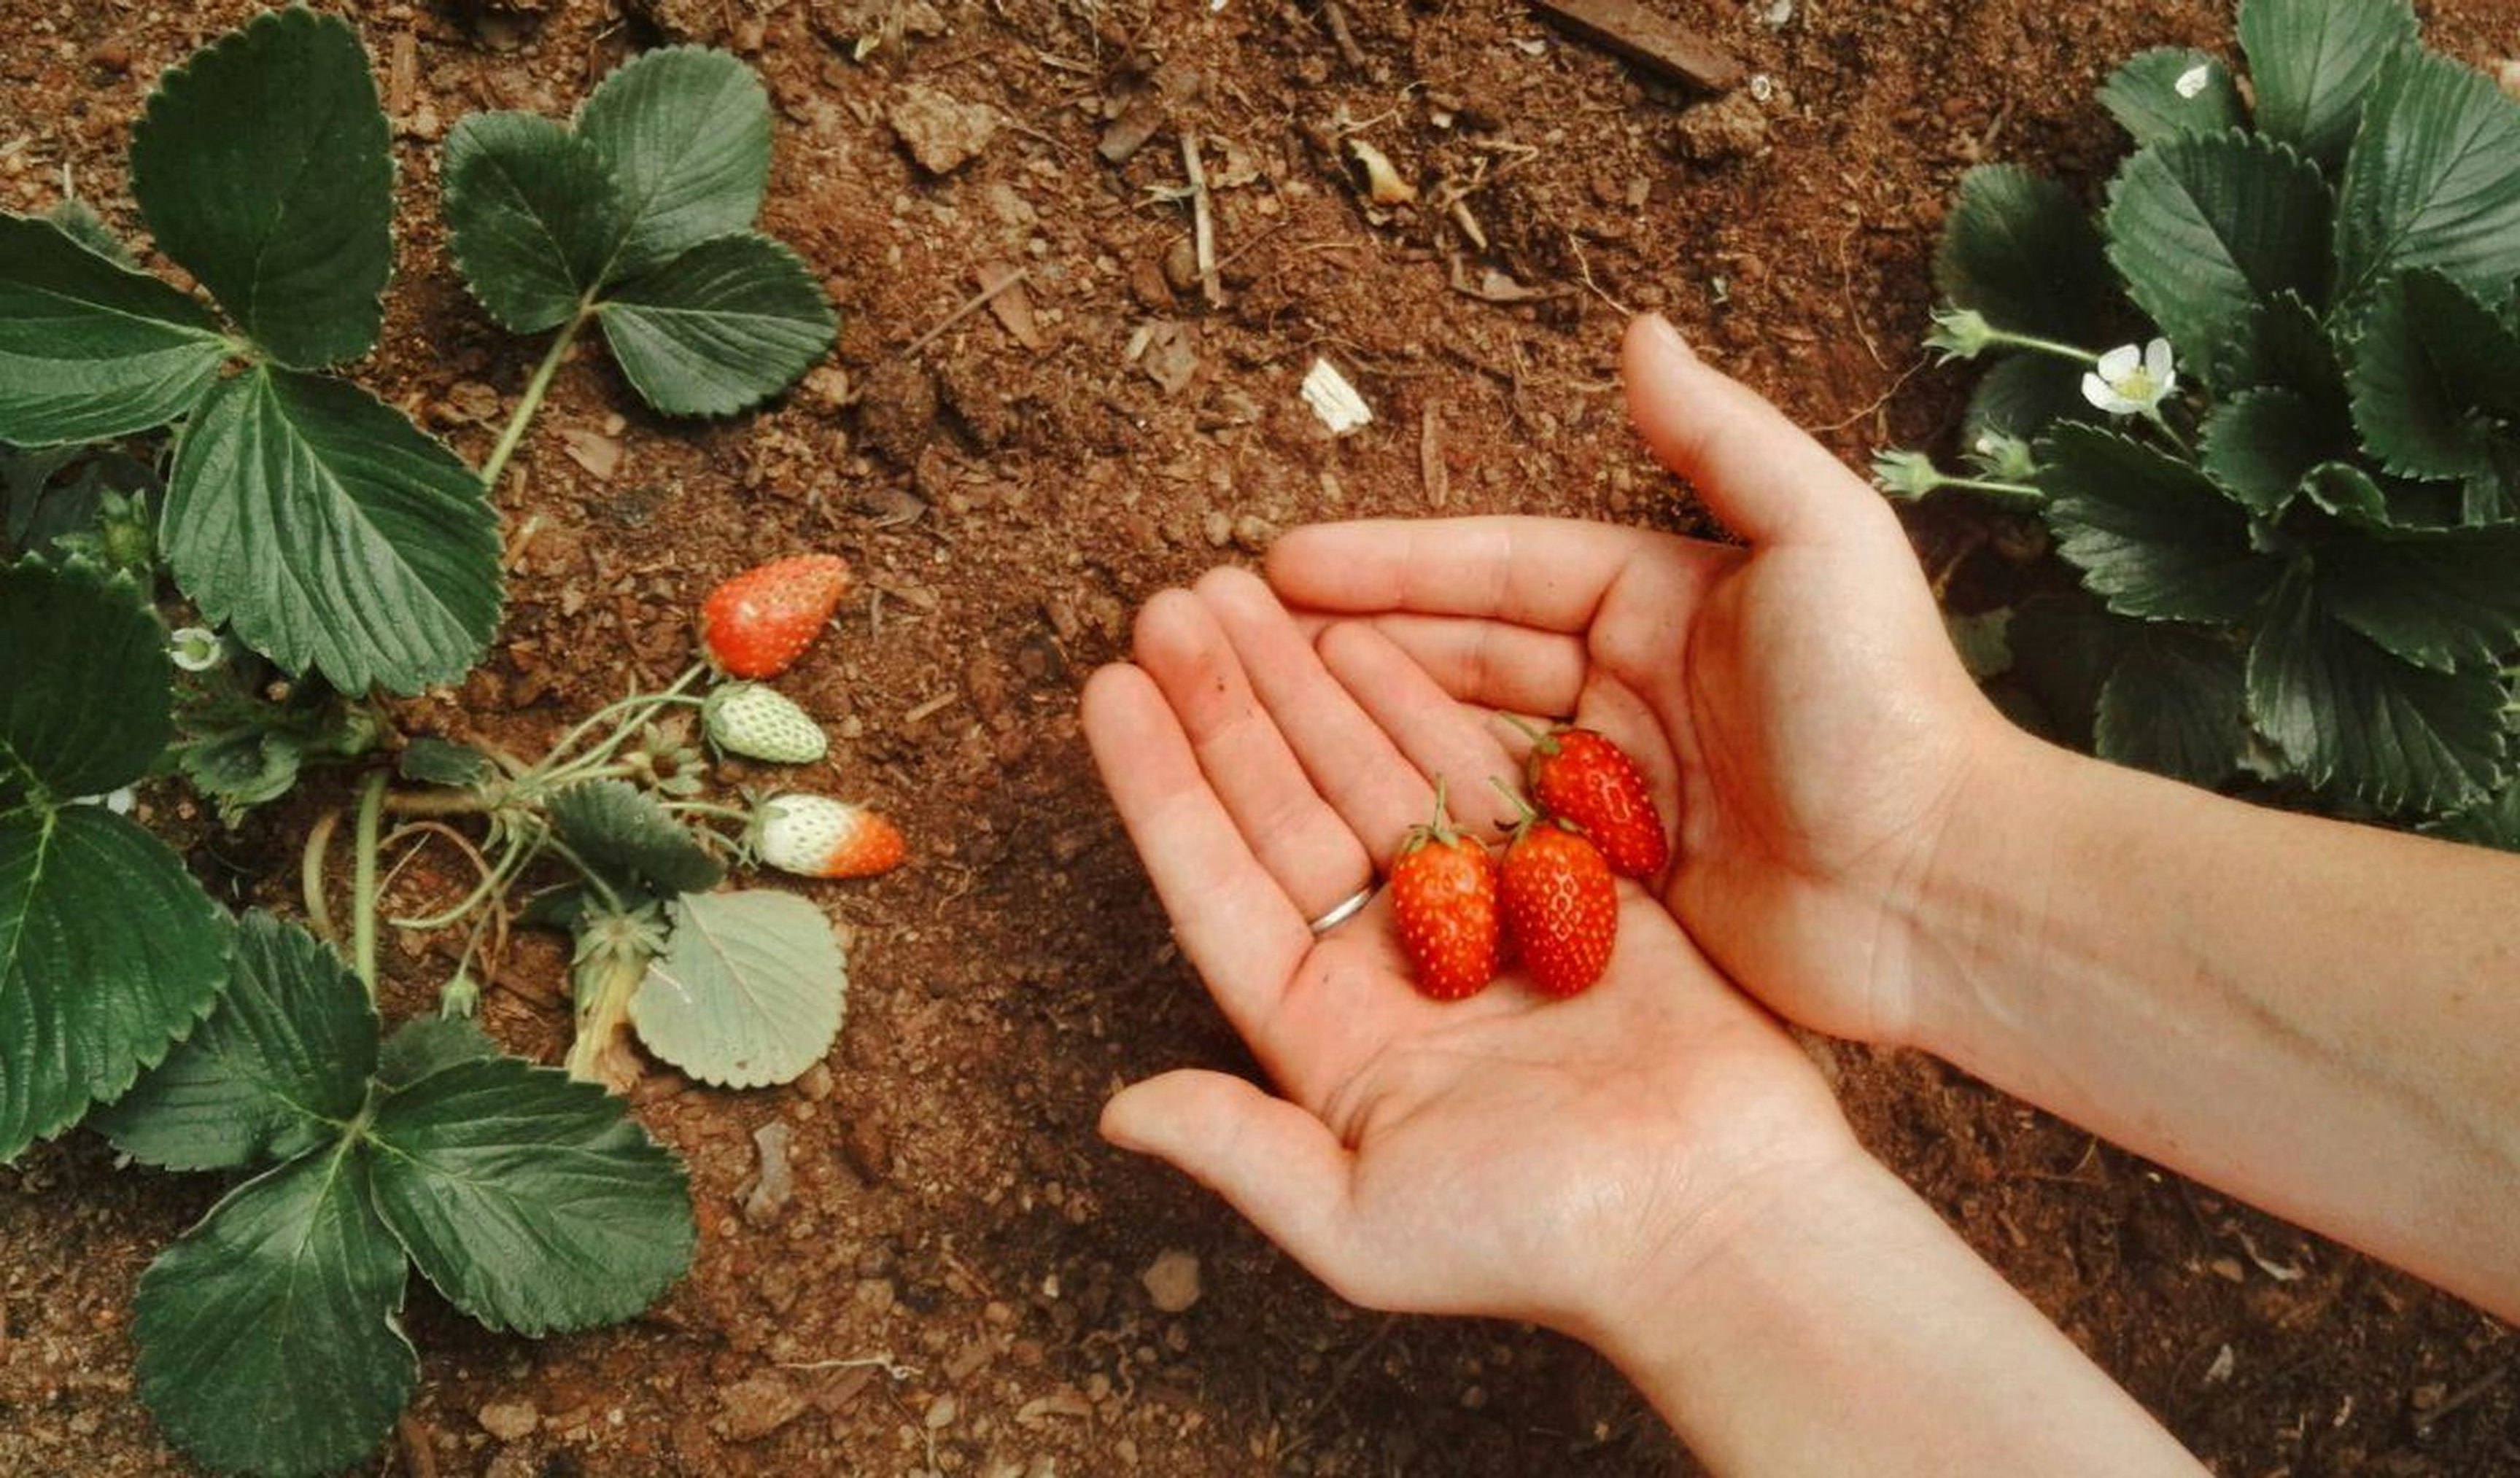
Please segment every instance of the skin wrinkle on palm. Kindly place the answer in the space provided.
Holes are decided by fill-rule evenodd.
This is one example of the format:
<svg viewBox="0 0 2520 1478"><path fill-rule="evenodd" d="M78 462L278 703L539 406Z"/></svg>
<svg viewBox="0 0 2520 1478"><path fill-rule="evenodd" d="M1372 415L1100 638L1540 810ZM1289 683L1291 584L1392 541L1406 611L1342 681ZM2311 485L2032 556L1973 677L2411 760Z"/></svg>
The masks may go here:
<svg viewBox="0 0 2520 1478"><path fill-rule="evenodd" d="M2493 1226L2491 1187L2520 1171L2520 1151L2409 1112L2393 1085L2420 1077L2432 1107L2492 1102L2488 1041L2520 1041L2520 1006L2485 1023L2419 1014L2394 1055L2362 1026L2378 1009L2353 909L2310 904L2370 861L2427 872L2459 910L2509 896L2520 862L2447 844L2268 812L2048 748L2003 722L1960 668L1905 534L1882 503L1819 446L1649 318L1631 329L1624 364L1639 429L1748 548L1562 521L1501 518L1313 526L1281 539L1260 581L1224 570L1147 605L1135 656L1088 684L1084 726L1099 766L1194 966L1289 1098L1212 1071L1170 1072L1122 1092L1104 1111L1105 1135L1196 1174L1340 1293L1378 1308L1535 1319L1609 1353L1715 1471L2196 1473L2194 1461L1854 1142L1824 1082L1769 1013L1865 1041L1919 1046L2117 1140L2508 1312L2520 1306L2520 1237ZM1660 889L1622 882L1623 925L1608 980L1568 1004L1546 1004L1512 978L1454 1007L1416 996L1381 902L1316 942L1300 899L1346 886L1430 801L1433 775L1518 774L1521 749L1489 716L1498 707L1569 715L1635 753L1681 838ZM2308 857L2291 886L2342 938L2309 940L2310 926L2207 926L2236 905L2164 879L2232 875L2232 854ZM2249 1011L2166 985L2204 969L2248 985ZM2214 1116L2184 1096L2210 1061L2233 1087ZM2168 387L2167 344L2120 369ZM2436 1215L2406 1215L2446 1183L2467 1192ZM2299 1043L2365 1043L2341 1063ZM2184 1012L2193 1020L2165 1048L2152 1028Z"/></svg>

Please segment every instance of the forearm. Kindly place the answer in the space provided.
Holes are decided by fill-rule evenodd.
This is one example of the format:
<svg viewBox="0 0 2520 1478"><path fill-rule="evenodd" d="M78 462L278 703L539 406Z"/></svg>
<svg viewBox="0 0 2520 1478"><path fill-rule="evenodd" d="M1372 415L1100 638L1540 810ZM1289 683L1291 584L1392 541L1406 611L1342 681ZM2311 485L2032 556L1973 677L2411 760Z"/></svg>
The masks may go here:
<svg viewBox="0 0 2520 1478"><path fill-rule="evenodd" d="M2520 1314L2520 858L2256 807L2026 742L2002 752L1973 795L1977 811L1951 838L1914 928L1919 1046L2124 1145L2407 1268L2504 1315Z"/></svg>
<svg viewBox="0 0 2520 1478"><path fill-rule="evenodd" d="M1873 1478L1972 1473L2035 1473L2066 1478L2191 1477L2203 1471L2145 1412L1997 1276L1897 1179L1867 1159L1840 1178L1782 1199L1739 1206L1740 1225L1698 1241L1713 1248L1664 1278L1615 1290L1597 1329L1581 1332L1623 1367L1715 1474L1754 1478L1862 1473Z"/></svg>

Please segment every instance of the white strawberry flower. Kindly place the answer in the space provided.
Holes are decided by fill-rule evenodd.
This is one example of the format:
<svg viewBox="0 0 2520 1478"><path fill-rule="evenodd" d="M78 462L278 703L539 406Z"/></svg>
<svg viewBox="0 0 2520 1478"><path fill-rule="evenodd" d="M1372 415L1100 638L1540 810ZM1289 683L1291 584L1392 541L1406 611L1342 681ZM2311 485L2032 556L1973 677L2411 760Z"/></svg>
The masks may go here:
<svg viewBox="0 0 2520 1478"><path fill-rule="evenodd" d="M2162 403L2175 391L2178 382L2172 346L2166 338L2155 338L2143 347L2129 343L2101 355L2094 371L2084 376L2083 394L2095 408L2114 416L2156 416Z"/></svg>
<svg viewBox="0 0 2520 1478"><path fill-rule="evenodd" d="M219 665L223 656L222 645L217 633L204 627L191 626L175 630L169 638L168 652L174 665L186 672L197 673L207 671Z"/></svg>

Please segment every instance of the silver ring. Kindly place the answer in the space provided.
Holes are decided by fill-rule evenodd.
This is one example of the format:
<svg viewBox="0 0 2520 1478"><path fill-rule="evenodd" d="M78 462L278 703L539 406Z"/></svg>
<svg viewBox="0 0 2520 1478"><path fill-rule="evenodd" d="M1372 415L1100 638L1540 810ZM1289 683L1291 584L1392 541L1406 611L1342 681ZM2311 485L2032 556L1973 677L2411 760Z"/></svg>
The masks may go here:
<svg viewBox="0 0 2520 1478"><path fill-rule="evenodd" d="M1316 936L1324 935L1362 912L1370 903L1377 891L1377 883L1370 879L1365 885L1309 923L1310 932Z"/></svg>

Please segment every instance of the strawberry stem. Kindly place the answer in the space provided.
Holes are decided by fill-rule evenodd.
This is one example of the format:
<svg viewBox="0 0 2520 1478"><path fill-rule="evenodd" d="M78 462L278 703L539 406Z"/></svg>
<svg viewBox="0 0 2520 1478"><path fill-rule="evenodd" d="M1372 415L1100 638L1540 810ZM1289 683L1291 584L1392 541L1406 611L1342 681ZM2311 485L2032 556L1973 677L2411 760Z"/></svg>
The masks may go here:
<svg viewBox="0 0 2520 1478"><path fill-rule="evenodd" d="M1552 733L1536 727L1519 716L1508 712L1498 711L1495 716L1501 721L1515 730L1530 741L1535 751L1545 755L1555 755L1561 746Z"/></svg>
<svg viewBox="0 0 2520 1478"><path fill-rule="evenodd" d="M1509 802L1515 808L1518 820L1511 829L1517 838L1542 819L1540 815L1523 796L1501 779L1491 775L1490 782Z"/></svg>
<svg viewBox="0 0 2520 1478"><path fill-rule="evenodd" d="M482 486L495 493L501 476L521 441L528 425L541 406L558 370L576 337L593 314L591 307L582 306L558 332L545 355L525 386L518 406L480 472Z"/></svg>
<svg viewBox="0 0 2520 1478"><path fill-rule="evenodd" d="M373 770L363 783L356 819L352 921L355 968L373 1004L377 996L378 890L378 860L382 819L388 776L383 770Z"/></svg>

